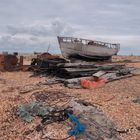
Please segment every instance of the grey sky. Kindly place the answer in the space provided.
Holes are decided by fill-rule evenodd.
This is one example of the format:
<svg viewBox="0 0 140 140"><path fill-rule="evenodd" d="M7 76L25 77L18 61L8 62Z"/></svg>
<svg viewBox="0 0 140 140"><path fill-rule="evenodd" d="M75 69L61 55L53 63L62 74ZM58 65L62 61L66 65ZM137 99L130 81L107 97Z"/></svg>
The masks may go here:
<svg viewBox="0 0 140 140"><path fill-rule="evenodd" d="M19 51L24 52L43 51L47 50L49 43L51 44L51 52L57 53L59 52L59 48L56 37L58 35L79 37L112 42L121 44L121 54L132 54L140 55L140 17L140 0L0 0L0 51Z"/></svg>

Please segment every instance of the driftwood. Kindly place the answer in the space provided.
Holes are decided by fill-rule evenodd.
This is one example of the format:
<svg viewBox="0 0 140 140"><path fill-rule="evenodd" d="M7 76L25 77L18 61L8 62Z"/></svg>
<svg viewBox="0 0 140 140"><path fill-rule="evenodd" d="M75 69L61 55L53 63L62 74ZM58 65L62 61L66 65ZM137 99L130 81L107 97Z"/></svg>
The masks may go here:
<svg viewBox="0 0 140 140"><path fill-rule="evenodd" d="M75 64L71 63L68 63L70 64L64 64L68 66L68 65L73 66L73 68L72 67L70 68L66 68L58 67L54 68L58 71L56 72L58 77L65 78L73 78L84 77L91 76L97 72L100 71L104 71L106 72L111 71L115 71L115 72L121 69L124 69L124 65L113 64L109 64L97 65L96 64L88 67L86 66L90 64L89 62L85 67L84 63L82 66L84 66L80 68L80 66L79 62L77 67L75 67L74 66L76 66L77 62L76 64L74 63ZM60 65L62 66L61 63Z"/></svg>
<svg viewBox="0 0 140 140"><path fill-rule="evenodd" d="M91 63L87 62L86 63L84 62L80 63L61 63L57 64L57 67L62 68L88 68L91 67L89 68L95 67L93 66L97 63L93 62L89 62Z"/></svg>
<svg viewBox="0 0 140 140"><path fill-rule="evenodd" d="M62 83L64 82L64 79L49 79L38 83L38 85L52 85Z"/></svg>
<svg viewBox="0 0 140 140"><path fill-rule="evenodd" d="M63 70L67 72L83 72L96 71L94 72L98 71L98 68L64 68L60 69Z"/></svg>
<svg viewBox="0 0 140 140"><path fill-rule="evenodd" d="M39 89L40 87L40 86L35 84L33 85L27 85L23 87L20 88L19 91L20 94L23 94L34 91Z"/></svg>
<svg viewBox="0 0 140 140"><path fill-rule="evenodd" d="M128 78L134 76L132 74L128 74L130 75L121 76L111 79L108 80L108 82L110 82L122 79Z"/></svg>
<svg viewBox="0 0 140 140"><path fill-rule="evenodd" d="M60 63L55 66L58 68L99 68L99 67L103 69L113 69L111 68L115 69L118 69L126 65L122 64L98 64L94 62L85 62L87 63L83 62L81 63Z"/></svg>
<svg viewBox="0 0 140 140"><path fill-rule="evenodd" d="M106 73L105 71L99 71L94 74L92 75L95 77L100 77Z"/></svg>
<svg viewBox="0 0 140 140"><path fill-rule="evenodd" d="M107 73L104 71L100 71L94 74L92 75L94 76L82 77L78 78L74 78L66 80L65 80L64 84L66 84L64 85L70 88L80 88L81 86L81 82L80 84L81 79L85 79L89 80L94 81L94 77L103 78L105 78L107 81L107 83L110 82L117 80L128 78L133 76L134 75L129 73L131 72L129 70L128 72L126 68L126 72L123 68L122 71L111 72Z"/></svg>
<svg viewBox="0 0 140 140"><path fill-rule="evenodd" d="M35 74L40 74L51 75L66 79L78 78L85 77L92 77L90 76L102 77L102 76L110 81L115 80L121 79L126 77L130 77L132 75L136 74L140 74L140 70L135 71L130 68L128 68L123 64L117 64L111 63L113 64L105 63L90 62L74 63L70 63L54 60L56 59L51 59L51 60L44 61L48 63L43 63L43 66L41 67L37 67L37 69L34 69ZM48 84L55 84L61 81L49 81L45 83ZM78 79L74 79L72 80L77 80L80 81ZM71 81L70 79L69 83ZM72 81L73 84L74 81ZM67 83L66 81L65 83Z"/></svg>
<svg viewBox="0 0 140 140"><path fill-rule="evenodd" d="M131 72L131 74L136 75L140 75L140 69L133 69Z"/></svg>
<svg viewBox="0 0 140 140"><path fill-rule="evenodd" d="M65 81L64 83L67 84L71 84L75 83L80 82L81 79L92 79L94 77L89 76L91 77L86 77L74 78L66 80Z"/></svg>

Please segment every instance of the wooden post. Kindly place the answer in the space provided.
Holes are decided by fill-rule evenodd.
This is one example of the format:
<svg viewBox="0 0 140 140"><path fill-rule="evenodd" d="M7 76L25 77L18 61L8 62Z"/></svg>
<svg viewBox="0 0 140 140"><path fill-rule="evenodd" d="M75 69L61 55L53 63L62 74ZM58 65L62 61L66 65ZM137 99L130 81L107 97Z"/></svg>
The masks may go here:
<svg viewBox="0 0 140 140"><path fill-rule="evenodd" d="M19 65L21 68L23 65L23 56L20 56Z"/></svg>

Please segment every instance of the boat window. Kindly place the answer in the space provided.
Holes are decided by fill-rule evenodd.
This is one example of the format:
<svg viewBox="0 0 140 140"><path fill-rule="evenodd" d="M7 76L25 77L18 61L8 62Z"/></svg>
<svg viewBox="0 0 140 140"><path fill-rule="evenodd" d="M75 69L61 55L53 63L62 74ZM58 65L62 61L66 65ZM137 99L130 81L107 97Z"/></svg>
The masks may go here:
<svg viewBox="0 0 140 140"><path fill-rule="evenodd" d="M71 42L80 44L89 45L93 45L101 47L105 47L109 48L120 49L120 44L113 44L99 41L89 40L76 38L64 37L59 39L61 39L61 41L66 42Z"/></svg>
<svg viewBox="0 0 140 140"><path fill-rule="evenodd" d="M71 42L71 39L67 38L63 38L63 42Z"/></svg>
<svg viewBox="0 0 140 140"><path fill-rule="evenodd" d="M81 40L82 44L86 44L86 41L85 40Z"/></svg>

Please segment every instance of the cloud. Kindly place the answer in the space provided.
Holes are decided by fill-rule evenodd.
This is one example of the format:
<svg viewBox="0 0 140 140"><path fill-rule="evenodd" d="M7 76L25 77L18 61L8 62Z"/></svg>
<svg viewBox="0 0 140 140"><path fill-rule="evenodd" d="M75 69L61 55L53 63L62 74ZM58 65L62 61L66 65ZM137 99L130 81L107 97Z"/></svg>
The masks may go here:
<svg viewBox="0 0 140 140"><path fill-rule="evenodd" d="M117 42L121 43L121 47L123 51L121 51L122 54L127 53L133 51L138 54L140 47L139 48L140 40L140 15L140 1L136 0L87 0L60 0L62 1L54 0L1 0L0 5L0 51L5 50L28 51L41 50L45 50L49 41L52 45L52 51L59 52L59 48L56 37L57 35L66 36L72 36L84 38L92 38L98 40L110 42Z"/></svg>
<svg viewBox="0 0 140 140"><path fill-rule="evenodd" d="M51 45L50 52L54 53L58 53L60 52L59 47L57 50L55 49L57 44L57 42L56 38L52 37L45 38L41 37L40 38L35 36L17 36L5 35L0 37L0 41L1 51L7 51L14 52L12 51L26 52L43 51L47 51L49 44Z"/></svg>
<svg viewBox="0 0 140 140"><path fill-rule="evenodd" d="M74 31L73 27L71 27L71 26L60 19L59 18L55 18L57 19L51 20L48 22L42 21L41 23L41 21L30 25L22 24L17 26L13 25L7 25L7 29L8 33L10 33L12 35L24 34L38 36L51 36L66 35L66 34L71 35L75 32Z"/></svg>
<svg viewBox="0 0 140 140"><path fill-rule="evenodd" d="M42 51L40 50L46 51L48 47L49 44L51 44L50 52L55 53L60 53L60 51L58 45L57 36L63 36L67 35L68 36L72 36L75 32L77 30L73 29L76 28L72 26L61 19L59 18L54 18L56 19L51 19L47 21L43 20L44 21L37 21L33 24L28 25L23 23L19 25L6 25L7 33L3 35L1 35L0 40L0 46L4 46L0 48L2 49L1 50L7 49L5 50L12 50L12 47L14 51L23 51L21 52L27 51L31 52L36 51Z"/></svg>

